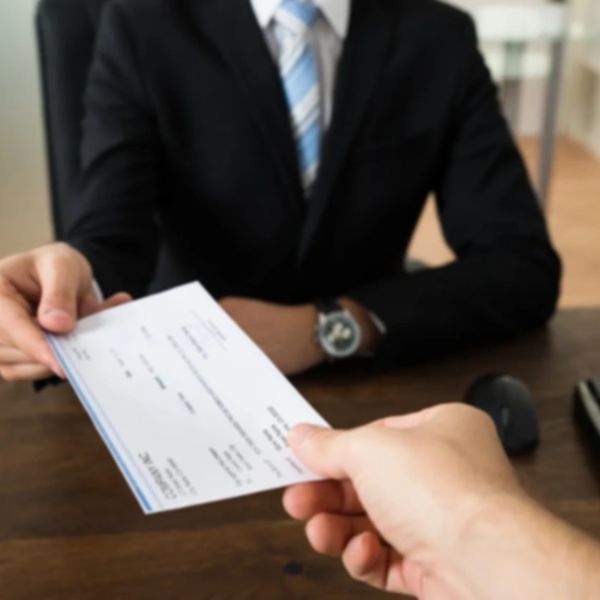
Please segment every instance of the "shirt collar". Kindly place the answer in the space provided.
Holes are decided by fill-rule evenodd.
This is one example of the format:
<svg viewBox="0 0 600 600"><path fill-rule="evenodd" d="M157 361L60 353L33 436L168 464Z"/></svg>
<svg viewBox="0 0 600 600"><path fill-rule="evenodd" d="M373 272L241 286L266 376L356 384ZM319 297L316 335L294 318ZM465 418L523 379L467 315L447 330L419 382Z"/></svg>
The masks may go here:
<svg viewBox="0 0 600 600"><path fill-rule="evenodd" d="M346 37L349 26L351 0L313 0L316 6L318 6L338 36L342 39ZM277 9L281 3L281 0L250 0L259 25L263 29L267 28L274 16Z"/></svg>

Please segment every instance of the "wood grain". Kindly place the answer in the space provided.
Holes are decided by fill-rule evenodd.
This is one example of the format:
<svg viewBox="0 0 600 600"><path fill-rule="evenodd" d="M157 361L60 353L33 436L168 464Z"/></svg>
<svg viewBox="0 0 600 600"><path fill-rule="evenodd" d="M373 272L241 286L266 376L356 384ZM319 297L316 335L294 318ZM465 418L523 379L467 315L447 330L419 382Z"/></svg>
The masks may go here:
<svg viewBox="0 0 600 600"><path fill-rule="evenodd" d="M341 599L386 597L349 580L336 561L314 555L305 542L301 526L288 520L280 507L280 491L151 517L143 516L127 486L72 392L65 385L34 395L29 385L0 385L0 599L117 598L169 599L272 598L314 598ZM371 373L363 363L324 368L294 380L302 392L334 426L347 427L390 414L415 410L435 403L460 400L474 378L488 372L508 372L524 379L531 386L540 416L543 442L536 453L515 463L526 488L568 520L600 537L600 455L594 453L571 419L572 393L576 380L600 372L600 310L579 310L562 312L548 329L490 348L481 348L458 356L382 374Z"/></svg>

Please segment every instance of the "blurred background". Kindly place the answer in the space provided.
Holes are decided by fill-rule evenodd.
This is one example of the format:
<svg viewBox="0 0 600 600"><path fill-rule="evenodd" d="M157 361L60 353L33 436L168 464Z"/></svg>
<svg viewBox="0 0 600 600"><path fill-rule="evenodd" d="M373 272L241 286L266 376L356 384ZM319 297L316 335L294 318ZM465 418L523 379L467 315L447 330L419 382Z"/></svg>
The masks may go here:
<svg viewBox="0 0 600 600"><path fill-rule="evenodd" d="M548 217L554 238L565 263L562 306L600 306L600 0L571 0L567 3L538 0L452 0L471 13L477 23L483 52L499 87L505 112L519 142ZM8 0L4 5L0 29L0 257L52 240L38 66L33 24L36 0ZM434 206L429 202L413 242L411 255L434 265L446 263L451 257L438 226Z"/></svg>

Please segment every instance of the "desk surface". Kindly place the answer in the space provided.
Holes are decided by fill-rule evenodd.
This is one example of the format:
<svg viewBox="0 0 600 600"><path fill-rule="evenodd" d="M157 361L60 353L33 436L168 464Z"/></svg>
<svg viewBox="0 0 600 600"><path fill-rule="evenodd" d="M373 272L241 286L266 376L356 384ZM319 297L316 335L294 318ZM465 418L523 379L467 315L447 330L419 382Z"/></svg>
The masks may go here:
<svg viewBox="0 0 600 600"><path fill-rule="evenodd" d="M316 598L339 599L385 597L350 581L335 561L314 555L305 542L301 526L286 519L277 492L145 518L73 393L65 385L34 395L29 385L0 385L0 598L113 598ZM595 456L571 421L572 390L577 380L600 372L600 310L562 312L548 329L496 347L376 376L358 369L326 368L295 380L301 391L334 426L347 427L390 414L416 410L435 403L460 399L470 382L481 373L507 371L527 381L535 396L541 419L542 444L535 454L515 463L526 487L569 521L600 537L600 455Z"/></svg>

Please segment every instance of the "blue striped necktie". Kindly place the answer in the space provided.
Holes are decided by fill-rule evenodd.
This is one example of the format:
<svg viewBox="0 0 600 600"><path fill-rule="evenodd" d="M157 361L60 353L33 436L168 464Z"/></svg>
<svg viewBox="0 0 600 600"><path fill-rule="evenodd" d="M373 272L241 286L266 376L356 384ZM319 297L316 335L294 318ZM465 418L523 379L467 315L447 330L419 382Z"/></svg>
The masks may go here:
<svg viewBox="0 0 600 600"><path fill-rule="evenodd" d="M317 60L309 39L310 29L319 15L319 10L311 0L283 0L275 15L275 32L280 46L279 59L280 72L291 116L291 122L295 137L303 187L307 197L316 179L320 160L321 124L321 95L319 71Z"/></svg>

